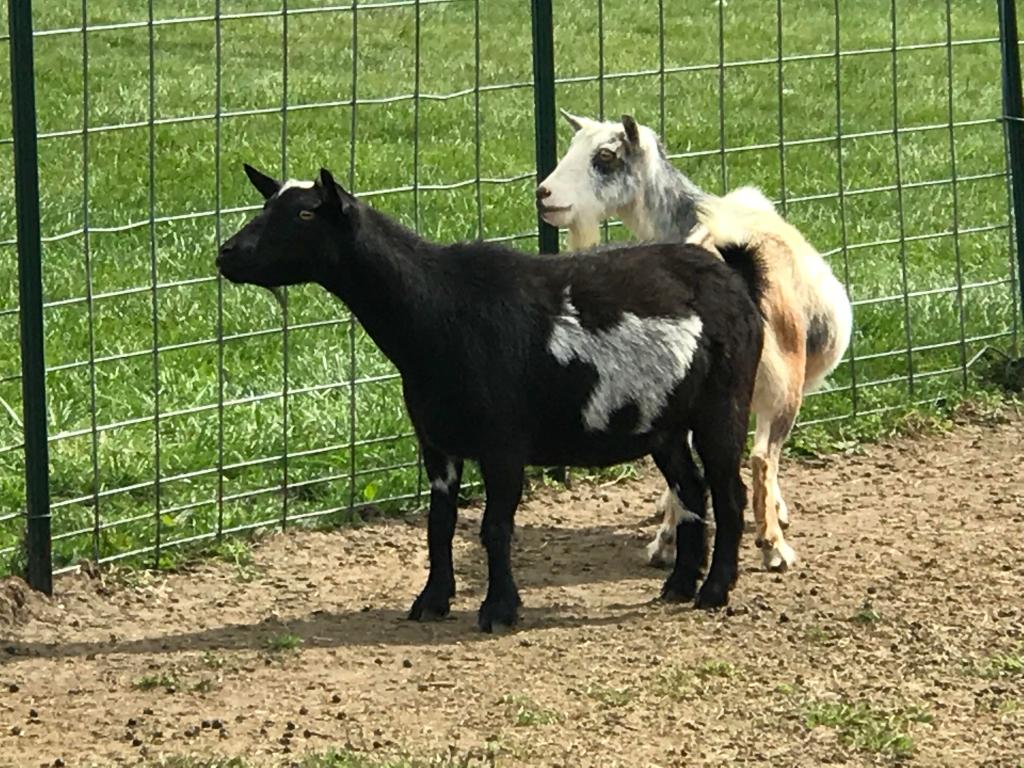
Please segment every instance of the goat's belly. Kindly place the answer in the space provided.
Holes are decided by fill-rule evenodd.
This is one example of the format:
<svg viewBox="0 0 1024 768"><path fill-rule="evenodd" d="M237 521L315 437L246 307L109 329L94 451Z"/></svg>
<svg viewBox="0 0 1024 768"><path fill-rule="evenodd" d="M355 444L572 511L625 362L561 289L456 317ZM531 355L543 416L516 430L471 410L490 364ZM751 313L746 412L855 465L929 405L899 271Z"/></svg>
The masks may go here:
<svg viewBox="0 0 1024 768"><path fill-rule="evenodd" d="M557 465L587 467L603 467L634 460L647 455L664 443L665 438L663 434L653 432L629 436L608 434L566 434L559 436L550 436L532 447L528 461L532 465L552 466Z"/></svg>

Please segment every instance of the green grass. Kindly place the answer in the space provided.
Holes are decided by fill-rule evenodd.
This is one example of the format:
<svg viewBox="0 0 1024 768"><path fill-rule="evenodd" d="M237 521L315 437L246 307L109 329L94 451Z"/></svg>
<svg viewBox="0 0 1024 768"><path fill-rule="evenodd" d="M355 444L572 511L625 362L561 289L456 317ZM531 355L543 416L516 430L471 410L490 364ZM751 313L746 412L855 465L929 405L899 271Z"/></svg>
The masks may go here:
<svg viewBox="0 0 1024 768"><path fill-rule="evenodd" d="M473 758L469 756L456 757L446 756L425 760L406 758L388 758L371 756L345 750L307 756L296 763L301 768L468 768L472 766L492 765L491 761L486 763L483 758Z"/></svg>
<svg viewBox="0 0 1024 768"><path fill-rule="evenodd" d="M1024 678L1024 646L1020 646L1015 652L997 653L987 656L974 664L974 670L977 675L986 678Z"/></svg>
<svg viewBox="0 0 1024 768"><path fill-rule="evenodd" d="M989 667L993 675L1007 676L1024 676L1024 654L1017 654L1013 655L998 655L989 659Z"/></svg>
<svg viewBox="0 0 1024 768"><path fill-rule="evenodd" d="M495 764L487 755L438 756L432 759L423 759L382 757L345 750L331 750L326 752L309 754L294 759L255 763L243 758L203 758L171 756L144 764L146 768L254 768L258 765L293 768L470 768L474 766L491 766Z"/></svg>
<svg viewBox="0 0 1024 768"><path fill-rule="evenodd" d="M881 615L874 607L871 602L866 600L856 612L850 617L850 621L855 624L866 626L877 624L882 619Z"/></svg>
<svg viewBox="0 0 1024 768"><path fill-rule="evenodd" d="M284 90L281 16L224 19L221 25L220 105L224 111L272 110L266 114L224 116L217 135L215 23L203 20L154 27L154 115L170 121L153 128L153 212L160 221L150 226L150 133L148 127L101 128L147 121L149 113L149 30L145 27L96 29L88 34L88 87L83 82L81 33L36 37L38 119L42 132L81 131L88 90L88 147L80 132L40 140L40 161L48 396L55 565L95 556L109 558L214 532L326 513L326 524L350 522L349 503L410 504L422 489L415 450L392 368L357 327L350 332L344 308L314 287L290 291L287 433L283 424L284 345L279 307L262 291L219 284L212 268L216 243L240 225L247 213L204 214L257 204L240 168L243 161L280 171L284 133L289 175L308 177L323 163L348 180L350 142L356 140L352 185L357 193L485 179L523 179L440 190L371 195L370 202L438 240L525 235L515 245L534 251L532 92L527 86L481 92L478 169L474 96L359 104L354 137L348 105L277 112ZM671 153L709 153L675 161L712 192L728 187L751 182L787 204L786 212L849 283L856 307L855 371L846 363L833 375L834 388L807 401L803 420L843 417L956 394L964 385L958 366L989 343L1010 351L1009 337L947 345L960 339L1015 331L1008 240L1002 133L998 45L986 42L957 46L953 53L953 119L984 122L955 128L960 226L977 230L950 238L953 196L948 131L916 129L948 122L945 49L924 47L899 53L894 107L890 53L867 53L840 59L843 145L844 208L835 197L839 165L834 141L798 143L836 134L835 58L828 56L784 63L782 110L787 150L778 152L779 94L773 62L726 69L721 137L717 70L668 73L663 81L656 75L559 85L557 105L584 114L625 112L663 130ZM352 58L358 57L358 98L381 100L414 92L416 11L412 6L360 10L356 54L348 11L289 15L286 96L292 106L346 100L352 95ZM422 5L420 90L435 95L471 89L475 81L473 2ZM17 512L24 504L21 450L21 402L16 313L0 314L0 513ZM486 87L531 79L530 17L518 3L480 2L480 82ZM658 70L658 4L604 0L605 66L609 73ZM671 68L718 62L717 5L701 0L665 3L665 63ZM556 62L559 78L598 73L597 2L565 0L556 5ZM769 60L776 55L774 4L731 3L723 8L726 61ZM835 45L831 3L783 0L784 54L828 54ZM841 0L841 48L859 50L890 45L889 0ZM900 3L897 36L900 45L940 43L945 39L945 1ZM991 39L998 31L994 5L986 0L958 0L953 4L952 33L959 40ZM37 30L79 26L81 2L54 0L35 5ZM88 4L90 26L143 20L139 5L96 0ZM0 245L0 312L17 304L14 248ZM209 0L155 1L159 19L209 15ZM902 182L928 184L903 191L903 247L896 192L893 147L893 119L908 130L900 138ZM0 555L16 568L23 521L0 521ZM13 185L0 185L0 244L14 239ZM278 8L274 0L223 0L224 14ZM0 115L9 108L7 44L0 44ZM882 416L833 423L825 434L848 434ZM0 178L12 178L12 146L0 143ZM964 289L962 312L955 286L957 244ZM94 302L85 303L87 252ZM718 155L721 138L727 148L769 146ZM281 494L285 450L290 493ZM293 12L322 0L291 0ZM226 342L218 348L219 305ZM843 222L851 249L843 259Z"/></svg>
<svg viewBox="0 0 1024 768"><path fill-rule="evenodd" d="M202 758L178 756L168 756L146 764L146 768L251 768L251 764L239 757L231 758Z"/></svg>
<svg viewBox="0 0 1024 768"><path fill-rule="evenodd" d="M190 676L176 670L166 670L149 673L134 680L131 685L135 690L144 691L161 691L168 694L173 694L183 691L192 691L202 693L208 693L218 688L220 683L217 679L206 675ZM212 670L218 670L224 667L224 660L208 654L204 658L202 663L205 668Z"/></svg>
<svg viewBox="0 0 1024 768"><path fill-rule="evenodd" d="M708 691L728 685L730 681L740 677L742 672L732 663L721 660L708 660L691 667L673 666L658 671L655 677L651 680L650 689L655 696L678 702L705 695Z"/></svg>
<svg viewBox="0 0 1024 768"><path fill-rule="evenodd" d="M703 663L698 666L696 670L696 675L699 679L704 680L715 678L730 678L736 675L736 669L734 665L729 662L718 660L712 660Z"/></svg>
<svg viewBox="0 0 1024 768"><path fill-rule="evenodd" d="M505 706L510 722L517 727L534 727L543 726L558 722L563 718L559 713L541 706L525 695L515 694L509 694L501 698L500 703Z"/></svg>
<svg viewBox="0 0 1024 768"><path fill-rule="evenodd" d="M894 759L903 759L912 755L915 747L911 732L912 724L932 722L932 718L927 712L917 709L901 709L893 711L884 711L864 703L821 701L811 701L805 705L803 713L804 725L810 729L821 726L837 730L841 743L855 750L882 755Z"/></svg>
<svg viewBox="0 0 1024 768"><path fill-rule="evenodd" d="M142 676L133 682L133 688L143 691L151 691L160 689L168 693L173 693L180 689L182 684L178 676L174 673L160 672L162 673L149 674Z"/></svg>
<svg viewBox="0 0 1024 768"><path fill-rule="evenodd" d="M303 642L302 638L291 633L283 633L269 638L267 642L267 649L272 652L280 652L296 650L301 646Z"/></svg>
<svg viewBox="0 0 1024 768"><path fill-rule="evenodd" d="M215 558L220 559L230 564L235 568L237 579L242 582L249 582L259 578L259 570L254 564L252 549L252 545L248 542L238 538L224 538L217 542L210 550L210 555Z"/></svg>
<svg viewBox="0 0 1024 768"><path fill-rule="evenodd" d="M634 690L628 687L620 688L608 687L595 684L587 687L584 692L586 696L606 708L618 708L626 705L633 701L637 694Z"/></svg>

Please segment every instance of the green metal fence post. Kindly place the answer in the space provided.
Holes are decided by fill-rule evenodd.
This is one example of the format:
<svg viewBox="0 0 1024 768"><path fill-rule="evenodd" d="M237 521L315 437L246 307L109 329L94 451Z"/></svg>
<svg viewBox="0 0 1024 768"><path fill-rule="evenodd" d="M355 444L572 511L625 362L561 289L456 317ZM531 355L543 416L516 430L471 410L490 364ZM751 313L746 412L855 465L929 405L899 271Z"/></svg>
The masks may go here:
<svg viewBox="0 0 1024 768"><path fill-rule="evenodd" d="M536 160L538 184L557 166L557 148L555 102L553 21L551 0L532 0L533 72L534 80L535 130ZM558 232L556 228L548 224L538 215L539 250L543 253L558 253Z"/></svg>
<svg viewBox="0 0 1024 768"><path fill-rule="evenodd" d="M535 135L537 178L538 184L552 172L557 164L557 141L556 130L553 19L551 0L531 0L533 64L533 85L535 116ZM556 254L559 249L558 230L544 221L538 213L538 236L540 253ZM568 473L565 467L548 469L548 474L559 482L568 483Z"/></svg>
<svg viewBox="0 0 1024 768"><path fill-rule="evenodd" d="M19 306L24 428L27 519L26 533L27 581L31 587L47 594L52 594L51 533L48 467L42 291L40 217L33 59L31 0L17 0L9 5L9 19L18 257L19 261Z"/></svg>
<svg viewBox="0 0 1024 768"><path fill-rule="evenodd" d="M1024 104L1022 104L1021 77L1015 0L998 0L1000 38L1004 127L1009 155L1016 250L1018 269L1018 287L1024 286Z"/></svg>

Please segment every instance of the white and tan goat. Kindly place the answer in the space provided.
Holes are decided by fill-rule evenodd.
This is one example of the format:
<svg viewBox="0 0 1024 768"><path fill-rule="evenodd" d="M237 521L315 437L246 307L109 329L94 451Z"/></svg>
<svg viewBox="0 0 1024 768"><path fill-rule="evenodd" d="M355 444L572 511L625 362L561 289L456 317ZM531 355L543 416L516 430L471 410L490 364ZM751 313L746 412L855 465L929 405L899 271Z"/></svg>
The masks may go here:
<svg viewBox="0 0 1024 768"><path fill-rule="evenodd" d="M668 161L658 135L626 114L620 122L602 122L562 112L576 131L570 147L553 172L537 188L537 206L547 223L569 229L569 245L574 251L598 244L601 222L618 217L637 238L644 240L688 240L712 249L739 241L756 245L767 267L767 291L762 302L766 325L763 351L751 406L756 416L756 433L750 460L757 539L767 568L783 569L796 563L796 554L783 537L782 528L789 525L789 511L777 481L782 447L792 429L805 394L821 384L845 354L851 336L852 314L847 293L824 260L795 227L786 222L758 189L744 186L721 197L705 193ZM672 561L678 522L694 514L671 489L666 489L658 505L663 517L661 529L646 551L652 564L666 564Z"/></svg>

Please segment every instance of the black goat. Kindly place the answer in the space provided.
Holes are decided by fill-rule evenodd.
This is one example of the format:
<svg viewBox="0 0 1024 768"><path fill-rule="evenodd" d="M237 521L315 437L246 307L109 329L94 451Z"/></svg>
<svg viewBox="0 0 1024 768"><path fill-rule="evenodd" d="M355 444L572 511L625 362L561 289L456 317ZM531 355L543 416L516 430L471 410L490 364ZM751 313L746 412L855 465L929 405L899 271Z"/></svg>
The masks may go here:
<svg viewBox="0 0 1024 768"><path fill-rule="evenodd" d="M419 620L444 616L455 593L452 548L463 459L478 461L487 494L480 537L488 555L488 592L479 612L479 628L516 624L520 601L510 566L510 539L527 465L607 466L650 454L689 514L677 526L677 561L661 592L670 601L696 600L699 607L723 606L736 579L746 491L739 474L751 396L762 345L763 321L758 311L763 271L756 254L743 245L723 249L724 262L697 245L641 244L560 256L531 256L499 245L476 242L444 246L431 243L357 200L322 169L316 182L279 182L246 165L247 175L267 201L261 212L221 246L216 265L228 280L271 288L314 281L344 301L401 374L405 402L420 443L432 490L428 518L429 578L408 616ZM717 522L713 560L698 596L696 587L707 556L702 488L686 438L688 429L703 462Z"/></svg>

